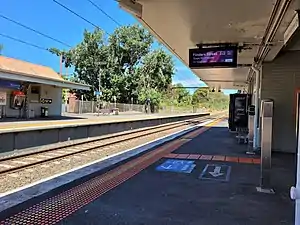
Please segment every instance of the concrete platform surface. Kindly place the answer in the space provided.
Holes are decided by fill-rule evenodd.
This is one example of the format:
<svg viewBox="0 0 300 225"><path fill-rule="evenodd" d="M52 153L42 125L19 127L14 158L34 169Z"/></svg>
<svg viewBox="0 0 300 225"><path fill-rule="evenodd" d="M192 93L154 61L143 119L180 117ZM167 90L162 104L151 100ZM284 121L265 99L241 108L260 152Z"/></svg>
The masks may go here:
<svg viewBox="0 0 300 225"><path fill-rule="evenodd" d="M193 114L151 114L135 113L129 114L125 114L115 115L98 115L100 116L95 115L73 114L69 114L65 116L59 117L54 117L35 119L26 120L6 119L0 120L0 133L10 132L15 130L22 131L37 129L49 128L62 127L72 126L76 125L77 126L91 124L98 124L119 122L128 121L143 120L159 118L173 117L177 117L188 115L195 115Z"/></svg>
<svg viewBox="0 0 300 225"><path fill-rule="evenodd" d="M55 224L90 225L94 224L113 225L117 224L142 225L187 225L266 225L293 224L294 218L294 202L289 199L289 187L294 184L294 155L273 154L272 185L276 193L272 195L255 192L259 183L260 167L258 158L245 155L246 146L238 145L232 134L228 134L225 120L205 132L203 128L185 135L179 139L157 148L147 153L87 178L47 194L38 199L34 199L0 214L0 224L30 224L30 221L37 221L37 216L45 224ZM193 161L189 165L186 161ZM11 215L10 219L3 220Z"/></svg>

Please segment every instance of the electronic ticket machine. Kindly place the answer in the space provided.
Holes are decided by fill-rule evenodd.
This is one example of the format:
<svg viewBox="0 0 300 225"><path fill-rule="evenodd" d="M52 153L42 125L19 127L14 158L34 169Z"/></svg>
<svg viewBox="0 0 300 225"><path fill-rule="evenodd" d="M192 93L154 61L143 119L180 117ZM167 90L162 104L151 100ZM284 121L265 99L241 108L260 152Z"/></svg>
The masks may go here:
<svg viewBox="0 0 300 225"><path fill-rule="evenodd" d="M251 95L247 94L231 94L230 96L229 111L229 118L228 123L230 132L235 132L239 129L248 129L248 106L250 105L251 101Z"/></svg>

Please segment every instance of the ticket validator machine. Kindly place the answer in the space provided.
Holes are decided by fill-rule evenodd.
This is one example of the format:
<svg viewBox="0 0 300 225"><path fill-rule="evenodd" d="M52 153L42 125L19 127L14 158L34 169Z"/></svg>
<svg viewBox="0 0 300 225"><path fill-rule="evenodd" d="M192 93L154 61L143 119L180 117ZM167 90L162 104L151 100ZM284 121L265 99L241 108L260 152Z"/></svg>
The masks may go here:
<svg viewBox="0 0 300 225"><path fill-rule="evenodd" d="M271 181L270 183L271 175L271 162L272 142L272 138L273 116L273 112L274 104L273 100L269 99L265 99L261 101L261 109L260 113L261 121L261 140L260 138L261 144L261 167L260 186L256 188L258 192L268 193L273 195L274 191L271 187Z"/></svg>
<svg viewBox="0 0 300 225"><path fill-rule="evenodd" d="M255 109L255 105L249 105L248 108L248 127L249 131L248 136L248 141L249 145L252 145L253 144L254 130L254 123Z"/></svg>

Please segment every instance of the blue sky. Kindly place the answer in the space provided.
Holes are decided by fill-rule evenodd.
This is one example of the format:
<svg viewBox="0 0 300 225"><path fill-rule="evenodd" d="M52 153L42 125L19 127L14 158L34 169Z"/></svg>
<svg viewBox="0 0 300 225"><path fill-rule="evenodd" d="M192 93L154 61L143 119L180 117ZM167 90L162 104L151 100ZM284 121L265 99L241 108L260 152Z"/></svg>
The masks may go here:
<svg viewBox="0 0 300 225"><path fill-rule="evenodd" d="M61 7L51 0L28 0L26 1L14 0L1 1L0 14L17 21L75 47L81 40L84 29L93 30L94 27ZM59 58L45 51L28 46L0 36L0 42L4 47L2 54L8 57L12 57L38 64L45 65L51 67L59 72ZM94 7L92 4L85 0L76 1L72 0L57 0L111 34L118 25L111 20ZM35 33L10 22L0 17L0 34L8 35L46 48L53 47L62 49L66 47L56 42L41 36ZM116 20L123 25L138 23L130 14L120 9L117 2L113 0L106 0L104 5L104 0L94 0L94 2ZM173 80L174 84L179 82L186 86L204 86L205 84L199 81L199 78L192 73L187 67L174 57L176 68L176 73Z"/></svg>

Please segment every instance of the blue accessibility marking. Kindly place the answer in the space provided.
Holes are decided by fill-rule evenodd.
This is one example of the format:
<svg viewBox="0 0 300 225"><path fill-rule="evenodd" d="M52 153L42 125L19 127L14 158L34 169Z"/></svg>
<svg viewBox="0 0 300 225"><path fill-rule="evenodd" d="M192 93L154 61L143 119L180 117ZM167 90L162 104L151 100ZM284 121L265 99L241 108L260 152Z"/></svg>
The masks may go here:
<svg viewBox="0 0 300 225"><path fill-rule="evenodd" d="M191 173L195 166L194 161L188 160L179 160L169 159L167 160L156 168L156 170L161 171L177 172L186 173Z"/></svg>

